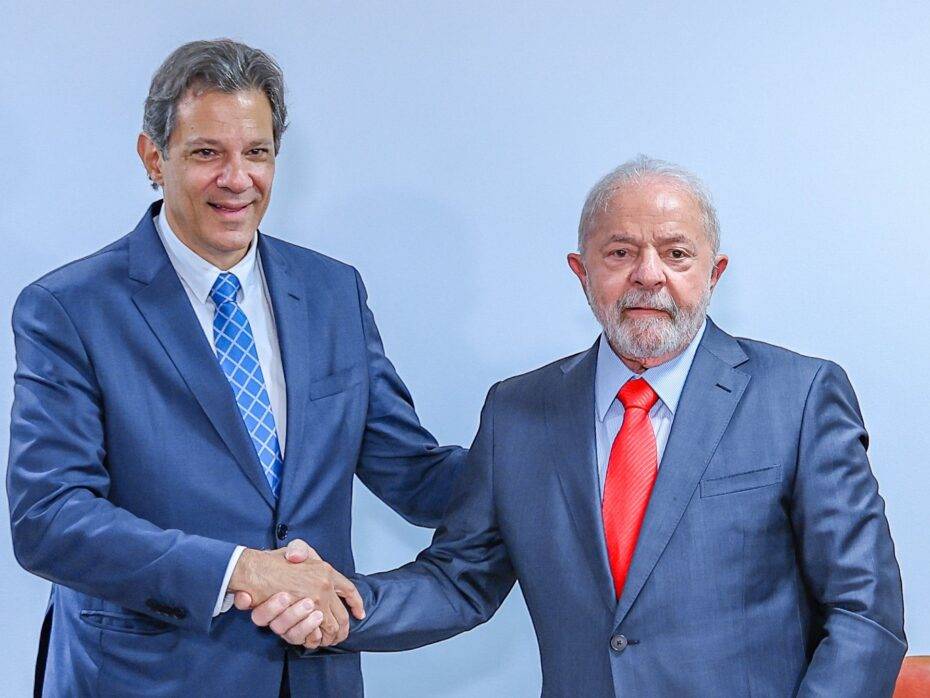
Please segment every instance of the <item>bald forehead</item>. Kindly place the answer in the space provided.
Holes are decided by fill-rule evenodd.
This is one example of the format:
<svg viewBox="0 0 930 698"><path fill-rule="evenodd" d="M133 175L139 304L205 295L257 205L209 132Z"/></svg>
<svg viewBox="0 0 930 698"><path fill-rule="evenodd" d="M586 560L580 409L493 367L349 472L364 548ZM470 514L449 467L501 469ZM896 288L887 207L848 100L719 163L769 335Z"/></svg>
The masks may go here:
<svg viewBox="0 0 930 698"><path fill-rule="evenodd" d="M695 232L706 241L712 244L707 234L701 209L694 197L680 187L663 182L648 182L644 183L629 183L608 194L602 206L595 211L589 223L589 233L604 233L613 234L624 231L628 232L648 228L655 234L663 233L667 234L684 229Z"/></svg>
<svg viewBox="0 0 930 698"><path fill-rule="evenodd" d="M596 213L619 214L627 214L655 218L667 218L671 220L702 220L702 212L699 203L692 193L676 182L661 178L652 178L644 182L628 182L611 191L605 199L602 209Z"/></svg>

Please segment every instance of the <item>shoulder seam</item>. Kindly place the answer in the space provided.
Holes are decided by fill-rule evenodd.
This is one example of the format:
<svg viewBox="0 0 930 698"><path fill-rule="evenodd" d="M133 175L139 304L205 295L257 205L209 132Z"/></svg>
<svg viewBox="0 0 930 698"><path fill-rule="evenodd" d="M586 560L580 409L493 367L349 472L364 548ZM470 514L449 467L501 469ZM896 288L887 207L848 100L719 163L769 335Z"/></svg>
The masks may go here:
<svg viewBox="0 0 930 698"><path fill-rule="evenodd" d="M112 254L116 254L119 250L112 247L119 241L115 241L101 249L77 259L68 262L47 272L31 283L38 285L45 290L52 294L52 291L39 283L54 275L82 262L101 256Z"/></svg>

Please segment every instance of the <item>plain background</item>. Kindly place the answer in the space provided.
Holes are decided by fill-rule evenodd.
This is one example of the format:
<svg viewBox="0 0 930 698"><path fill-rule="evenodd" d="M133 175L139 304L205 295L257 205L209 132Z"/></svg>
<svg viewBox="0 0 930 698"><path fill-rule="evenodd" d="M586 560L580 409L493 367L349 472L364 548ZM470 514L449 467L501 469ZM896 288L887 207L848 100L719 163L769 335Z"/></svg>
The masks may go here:
<svg viewBox="0 0 930 698"><path fill-rule="evenodd" d="M493 382L588 347L598 331L564 258L574 245L577 218L586 191L601 174L639 152L681 163L699 173L714 192L731 261L710 310L725 330L836 360L848 370L872 437L871 459L885 499L904 579L911 653L930 653L930 547L927 542L930 442L927 218L930 6L926 2L678 3L421 2L277 3L186 2L13 4L4 0L0 14L0 227L4 248L0 260L0 412L9 414L14 356L8 318L18 290L46 271L101 247L130 230L154 197L133 149L150 76L172 48L190 39L229 36L266 49L284 66L291 114L264 231L353 263L363 273L389 355L412 390L422 420L444 442L470 443L486 391ZM490 624L444 644L400 655L365 655L365 675L369 696L536 696L541 686L534 635L521 598L515 592ZM16 566L6 525L0 527L0 597L3 601L0 664L4 696L29 694L35 646L49 585ZM375 571L407 562L429 540L429 532L411 528L360 487L355 507L354 543L360 571Z"/></svg>

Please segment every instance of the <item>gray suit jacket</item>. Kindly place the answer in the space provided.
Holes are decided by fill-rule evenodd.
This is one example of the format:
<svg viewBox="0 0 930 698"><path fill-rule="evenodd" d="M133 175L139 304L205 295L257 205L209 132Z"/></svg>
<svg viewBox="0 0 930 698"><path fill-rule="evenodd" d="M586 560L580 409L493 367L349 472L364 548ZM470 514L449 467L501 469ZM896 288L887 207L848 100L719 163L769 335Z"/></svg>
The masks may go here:
<svg viewBox="0 0 930 698"><path fill-rule="evenodd" d="M518 577L538 636L545 696L890 696L905 648L901 581L882 501L866 455L867 437L853 390L839 366L754 341L732 338L709 321L681 398L622 598L614 599L603 534L594 449L594 375L597 347L495 385L488 395L476 440L443 525L416 562L391 572L358 578L369 616L353 629L343 649L396 650L438 641L488 620Z"/></svg>

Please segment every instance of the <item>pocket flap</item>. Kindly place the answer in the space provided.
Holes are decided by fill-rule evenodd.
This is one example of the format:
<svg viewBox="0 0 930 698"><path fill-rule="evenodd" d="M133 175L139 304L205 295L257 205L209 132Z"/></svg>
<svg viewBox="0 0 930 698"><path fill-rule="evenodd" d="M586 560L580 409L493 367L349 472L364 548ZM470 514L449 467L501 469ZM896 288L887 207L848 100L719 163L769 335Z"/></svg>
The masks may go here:
<svg viewBox="0 0 930 698"><path fill-rule="evenodd" d="M174 626L168 623L131 612L120 612L97 610L82 610L79 615L83 621L97 628L135 634L149 635L160 634L172 630Z"/></svg>
<svg viewBox="0 0 930 698"><path fill-rule="evenodd" d="M362 368L358 366L353 366L348 369L338 372L312 382L309 387L309 394L311 399L314 400L342 392L361 382L362 372Z"/></svg>
<svg viewBox="0 0 930 698"><path fill-rule="evenodd" d="M782 466L773 466L771 467L700 481L701 497L708 497L750 490L782 482Z"/></svg>

